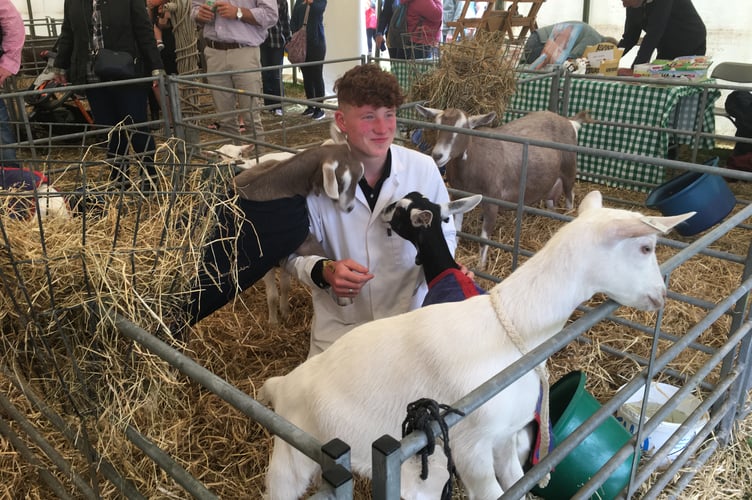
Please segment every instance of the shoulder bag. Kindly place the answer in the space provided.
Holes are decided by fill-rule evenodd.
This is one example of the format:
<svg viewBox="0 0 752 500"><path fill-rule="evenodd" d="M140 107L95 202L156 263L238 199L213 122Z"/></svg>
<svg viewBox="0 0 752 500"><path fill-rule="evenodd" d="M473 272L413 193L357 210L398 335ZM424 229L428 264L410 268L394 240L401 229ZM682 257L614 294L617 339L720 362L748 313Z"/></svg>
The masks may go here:
<svg viewBox="0 0 752 500"><path fill-rule="evenodd" d="M306 27L310 8L310 4L307 4L306 10L302 26L300 29L293 34L290 40L285 47L288 56L288 60L293 64L306 62L307 40Z"/></svg>
<svg viewBox="0 0 752 500"><path fill-rule="evenodd" d="M408 7L405 0L400 0L398 5L394 6L392 15L387 30L387 43L389 47L396 48L404 48L404 43L403 36L407 31L407 11Z"/></svg>
<svg viewBox="0 0 752 500"><path fill-rule="evenodd" d="M125 51L115 51L103 48L97 51L95 56L93 69L95 74L103 80L120 80L136 78L136 59L129 53Z"/></svg>

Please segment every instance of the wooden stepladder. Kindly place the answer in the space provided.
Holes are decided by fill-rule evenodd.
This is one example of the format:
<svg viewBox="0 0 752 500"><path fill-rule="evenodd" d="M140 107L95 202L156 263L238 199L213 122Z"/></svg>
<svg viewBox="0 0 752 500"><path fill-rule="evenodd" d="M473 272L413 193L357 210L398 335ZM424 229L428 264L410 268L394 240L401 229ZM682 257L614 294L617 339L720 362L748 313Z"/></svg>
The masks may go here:
<svg viewBox="0 0 752 500"><path fill-rule="evenodd" d="M465 0L461 13L456 21L450 21L445 24L454 30L452 40L457 41L465 37L471 37L476 30L503 31L508 39L512 41L522 41L533 31L537 28L536 18L539 10L544 0L478 0L473 2ZM485 7L480 17L476 16L474 12L469 12L469 8L472 3L476 8Z"/></svg>

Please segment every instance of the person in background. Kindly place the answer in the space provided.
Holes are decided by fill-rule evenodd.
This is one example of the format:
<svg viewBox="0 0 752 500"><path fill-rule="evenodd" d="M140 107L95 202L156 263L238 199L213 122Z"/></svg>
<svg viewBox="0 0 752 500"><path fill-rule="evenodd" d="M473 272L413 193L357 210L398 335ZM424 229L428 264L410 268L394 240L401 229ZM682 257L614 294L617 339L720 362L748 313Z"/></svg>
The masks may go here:
<svg viewBox="0 0 752 500"><path fill-rule="evenodd" d="M278 19L276 24L269 29L267 38L260 46L260 58L262 67L279 66L283 64L284 59L285 45L291 38L290 20L288 0L277 0L278 8ZM263 93L280 97L284 95L284 88L282 80L282 69L278 69L262 71ZM264 106L273 106L269 111L277 115L282 115L281 102L265 98Z"/></svg>
<svg viewBox="0 0 752 500"><path fill-rule="evenodd" d="M447 26L447 22L456 22L461 14L464 2L457 0L443 0L442 25L442 38L445 43L447 40L451 41L454 35L454 29Z"/></svg>
<svg viewBox="0 0 752 500"><path fill-rule="evenodd" d="M306 62L323 61L326 54L326 44L323 17L327 4L327 0L296 0L292 12L290 24L293 33L299 30L303 25L307 8L310 7L306 29L307 46L306 51ZM320 99L325 96L325 87L323 75L323 64L307 65L300 68L304 82L306 98L310 100ZM308 106L301 114L310 115L313 120L319 120L325 117L324 110L317 106Z"/></svg>
<svg viewBox="0 0 752 500"><path fill-rule="evenodd" d="M390 59L405 59L404 49L404 45L401 40L397 40L393 37L385 37L395 9L400 4L400 0L384 0L381 12L378 16L378 21L375 41L377 45L381 46L386 44Z"/></svg>
<svg viewBox="0 0 752 500"><path fill-rule="evenodd" d="M168 0L147 0L146 3L153 26L154 34L166 74L178 75L175 37L172 30L171 13L164 7ZM161 112L161 107L160 92L156 90L149 94L149 109L152 120L159 120ZM152 129L158 129L160 125L153 125Z"/></svg>
<svg viewBox="0 0 752 500"><path fill-rule="evenodd" d="M407 30L410 45L405 47L406 56L411 59L420 59L429 58L436 54L437 47L441 39L442 15L443 6L441 0L410 0L407 12Z"/></svg>
<svg viewBox="0 0 752 500"><path fill-rule="evenodd" d="M617 44L617 40L611 37L603 36L591 26L581 21L566 21L568 22L540 27L531 34L525 44L523 60L528 64L534 62L540 55L544 46L558 27L563 24L575 26L580 26L579 32L575 41L568 55L569 58L577 58L581 57L588 46L606 42L610 43Z"/></svg>
<svg viewBox="0 0 752 500"><path fill-rule="evenodd" d="M100 82L100 78L93 72L93 53L102 48L128 53L138 60L137 69L138 77L158 75L164 73L162 60L154 37L153 26L143 0L121 0L116 2L101 0L65 0L63 22L57 44L57 55L54 63L55 81L61 84L71 83L75 85ZM96 124L112 127L121 122L127 125L147 122L147 105L148 95L153 85L149 82L87 88L86 95ZM109 137L107 157L114 163L110 179L125 183L130 162L126 157L130 143L153 182L155 174L153 162L154 141L147 128L142 125L134 132L119 129Z"/></svg>
<svg viewBox="0 0 752 500"><path fill-rule="evenodd" d="M147 4L154 27L154 32L157 45L161 55L166 74L178 74L175 35L174 37L171 13L164 7L168 0L147 0Z"/></svg>
<svg viewBox="0 0 752 500"><path fill-rule="evenodd" d="M376 36L377 20L377 15L374 1L370 1L365 11L365 17L366 33L368 53L369 55L374 54L373 49L373 42ZM376 44L377 49L381 47Z"/></svg>
<svg viewBox="0 0 752 500"><path fill-rule="evenodd" d="M243 94L212 90L212 95L216 112L224 114L220 120L222 130L236 135L240 134L240 123L236 111L238 111L246 127L252 122L257 132L262 131L261 118L259 111L251 112L252 99L259 100L250 94L260 95L263 91L260 71L247 71L261 68L260 53L260 46L268 35L268 31L278 20L278 8L275 0L232 0L232 2L225 0L191 0L191 15L195 22L203 28L204 52L207 73L234 72L229 74L209 76L206 81L212 85L240 90Z"/></svg>
<svg viewBox="0 0 752 500"><path fill-rule="evenodd" d="M690 0L622 0L622 4L627 9L623 37L618 43L618 47L623 48L625 54L637 44L644 30L645 34L634 61L634 65L651 62L653 53L657 48L657 58L670 60L681 56L706 55L706 27Z"/></svg>
<svg viewBox="0 0 752 500"><path fill-rule="evenodd" d="M378 44L383 43L385 32L387 36L386 43L389 50L390 59L424 59L432 56L441 39L442 17L443 8L441 0L387 0L384 4L378 24L376 40ZM407 17L406 30L402 37L388 35L388 30L395 8L401 4L407 4Z"/></svg>
<svg viewBox="0 0 752 500"><path fill-rule="evenodd" d="M6 81L10 76L18 73L21 63L21 56L25 38L25 29L21 15L10 0L0 0L0 87L4 86ZM17 157L15 148L6 146L17 142L10 119L8 109L4 99L0 98L0 161L5 166L15 165Z"/></svg>
<svg viewBox="0 0 752 500"><path fill-rule="evenodd" d="M321 256L291 256L285 264L287 271L311 288L314 309L309 357L321 352L355 326L377 319L409 311L420 306L428 289L421 268L415 264L415 249L413 245L392 232L386 230L380 215L387 205L413 191L419 191L436 203L448 202L449 195L436 165L429 156L393 143L397 127L397 109L404 101L396 76L374 64L366 64L353 67L335 82L339 108L334 115L336 125L343 134L356 158L364 164L365 172L357 190L355 208L349 213L344 213L323 194L310 194L307 198L311 233L320 241L330 260ZM454 252L456 245L456 233L453 223L447 222L442 225L450 249ZM337 305L336 296L352 299L352 304L344 306Z"/></svg>

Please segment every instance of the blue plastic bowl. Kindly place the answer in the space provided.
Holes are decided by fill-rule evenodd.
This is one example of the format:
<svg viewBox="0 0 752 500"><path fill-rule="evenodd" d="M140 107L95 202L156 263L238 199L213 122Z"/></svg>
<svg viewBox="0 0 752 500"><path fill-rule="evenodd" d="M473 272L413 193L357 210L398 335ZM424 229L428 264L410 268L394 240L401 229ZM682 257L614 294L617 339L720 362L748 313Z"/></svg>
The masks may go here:
<svg viewBox="0 0 752 500"><path fill-rule="evenodd" d="M707 173L693 172L686 172L660 185L650 192L645 203L647 207L658 209L662 214L667 216L681 214L692 211L697 212L694 216L676 226L677 232L684 236L691 236L706 230L724 219L732 210L736 203L736 199L722 176ZM719 158L715 158L705 163L709 165L716 165Z"/></svg>

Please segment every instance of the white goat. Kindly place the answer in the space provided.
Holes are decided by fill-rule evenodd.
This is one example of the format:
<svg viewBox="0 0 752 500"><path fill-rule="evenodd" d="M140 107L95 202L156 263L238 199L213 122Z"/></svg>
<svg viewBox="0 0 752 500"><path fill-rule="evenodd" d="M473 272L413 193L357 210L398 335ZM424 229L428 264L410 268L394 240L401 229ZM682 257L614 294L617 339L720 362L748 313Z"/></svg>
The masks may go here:
<svg viewBox="0 0 752 500"><path fill-rule="evenodd" d="M421 306L447 302L461 301L473 296L486 293L476 282L460 271L460 266L454 259L445 240L441 226L441 220L447 220L451 216L469 211L480 203L482 195L475 195L441 205L435 204L419 193L413 192L385 208L381 217L395 233L416 245L416 264L422 264L429 290ZM535 427L531 422L517 434L516 443L517 458L520 466L524 466L532 456ZM507 489L518 479L516 475L517 467L510 467L508 458L495 465L502 488Z"/></svg>
<svg viewBox="0 0 752 500"><path fill-rule="evenodd" d="M451 187L510 202L518 202L523 162L523 145L519 143L471 136L466 134L438 130L437 140L431 154L439 168L446 167L446 180ZM564 144L576 145L578 132L582 124L591 121L588 113L584 111L569 119L548 111L534 112L496 128L483 127L496 119L496 113L469 116L461 110L454 108L443 110L428 108L419 105L415 108L425 117L433 120L438 124ZM571 209L574 201L573 190L576 173L576 153L550 148L531 146L528 150L528 167L525 181L524 204L532 205L545 199L548 208L553 209L563 192L567 209ZM484 202L481 238L488 238L494 231L499 205ZM486 265L488 245L481 245L479 266L482 270ZM461 231L462 215L455 218L457 229Z"/></svg>
<svg viewBox="0 0 752 500"><path fill-rule="evenodd" d="M521 351L535 348L561 330L576 306L601 291L624 305L652 311L664 305L666 290L655 255L656 236L691 216L647 217L635 212L602 207L600 192L592 192L582 200L578 217L558 231L544 247L486 295L424 307L408 313L367 323L344 335L326 351L305 361L286 376L268 379L258 394L261 400L271 402L276 412L324 443L336 437L350 445L353 471L371 477L371 444L382 435L400 436L406 405L423 397L447 404L455 402L521 357ZM449 431L454 461L470 499L497 499L503 492L496 475L512 481L523 473L516 454L516 437L533 418L541 381L531 370ZM300 498L319 466L276 436L266 480L267 494L271 500L290 500ZM401 493L403 499L440 499L442 485L446 479L445 459L434 454L429 461L430 473L427 481L418 479L419 462L414 458L403 463Z"/></svg>

